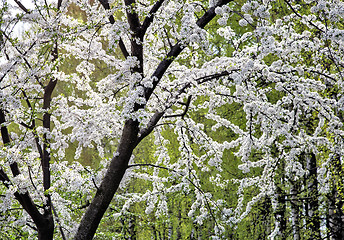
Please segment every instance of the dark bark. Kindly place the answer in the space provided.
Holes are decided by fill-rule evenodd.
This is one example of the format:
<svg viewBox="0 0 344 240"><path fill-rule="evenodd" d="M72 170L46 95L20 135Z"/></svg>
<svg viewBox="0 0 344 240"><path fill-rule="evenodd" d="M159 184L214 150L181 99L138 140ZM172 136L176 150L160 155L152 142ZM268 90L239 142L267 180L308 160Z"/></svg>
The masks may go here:
<svg viewBox="0 0 344 240"><path fill-rule="evenodd" d="M275 214L275 218L279 225L280 238L283 240L285 240L287 236L286 235L287 222L286 219L286 202L284 194L282 190L278 185L276 191L278 205Z"/></svg>
<svg viewBox="0 0 344 240"><path fill-rule="evenodd" d="M307 177L308 196L309 200L306 202L307 206L308 213L307 220L307 225L310 231L311 236L315 239L320 239L320 225L319 210L318 195L318 191L317 170L316 157L314 153L309 154L311 155L306 156L306 165L308 172L309 170L309 174Z"/></svg>
<svg viewBox="0 0 344 240"><path fill-rule="evenodd" d="M343 226L344 228L343 221L343 215L341 207L342 203L338 201L338 193L336 189L333 189L332 193L329 198L328 217L328 224L330 239L336 240L339 239L343 239L344 235L343 234Z"/></svg>
<svg viewBox="0 0 344 240"><path fill-rule="evenodd" d="M43 173L43 182L44 190L46 190L50 188L50 157L49 144L50 144L46 133L44 133L43 137L44 141L43 146L43 156L41 156ZM43 100L44 100L43 105L43 109L46 111L43 116L43 126L46 130L50 132L50 119L51 115L49 111L50 111L51 96L57 82L54 78L48 84L45 89Z"/></svg>
<svg viewBox="0 0 344 240"><path fill-rule="evenodd" d="M343 182L342 178L343 174L339 156L332 160L332 179L333 177L332 186L332 191L329 195L328 200L328 213L327 222L328 222L327 226L329 230L330 238L331 239L335 240L344 238L344 216L342 208L343 208L343 202L342 198L343 194Z"/></svg>
<svg viewBox="0 0 344 240"><path fill-rule="evenodd" d="M53 239L54 231L54 222L52 214L50 215L44 216L41 223L38 227L38 239L41 240L51 240Z"/></svg>
<svg viewBox="0 0 344 240"><path fill-rule="evenodd" d="M47 136L47 133L43 133L43 145L41 159L42 170L43 176L43 184L44 194L47 199L43 205L44 209L42 220L43 222L42 227L37 226L38 230L39 239L45 240L46 239L53 239L54 229L54 222L52 210L52 204L50 194L45 191L48 191L51 185L51 180L50 163L51 159L50 152L50 137ZM51 116L50 109L51 105L52 95L57 83L57 79L52 78L44 89L43 102L43 109L46 111L43 115L43 127L49 134L51 126L51 122L50 118ZM51 53L53 57L53 61L57 60L58 56L58 49L56 44Z"/></svg>
<svg viewBox="0 0 344 240"><path fill-rule="evenodd" d="M10 140L9 133L7 127L8 126L1 126L1 132L3 144L6 146L6 145L10 144ZM10 166L11 170L14 177L19 175L20 173L19 167L18 166L16 162L14 162L10 164ZM6 123L5 122L5 115L3 110L0 110L0 124Z"/></svg>
<svg viewBox="0 0 344 240"><path fill-rule="evenodd" d="M129 120L125 123L121 139L118 148L116 156L112 159L109 167L101 184L98 189L94 198L83 217L80 224L79 228L75 237L76 240L85 240L92 239L101 220L114 195L117 190L120 183L122 179L133 151L134 147L136 144L138 132L138 122L131 120Z"/></svg>
<svg viewBox="0 0 344 240"><path fill-rule="evenodd" d="M126 10L127 18L132 34L130 41L131 41L131 56L132 56L136 57L139 62L139 64L132 69L132 71L140 74L143 79L143 43L144 33L142 27L140 23L139 17L135 10L135 6L136 4L135 0L124 0L126 6Z"/></svg>
<svg viewBox="0 0 344 240"><path fill-rule="evenodd" d="M60 10L62 4L62 0L58 0L57 7L58 10Z"/></svg>
<svg viewBox="0 0 344 240"><path fill-rule="evenodd" d="M157 1L148 14L148 15L143 22L142 27L142 34L144 35L147 30L153 21L154 19L154 15L160 8L165 0L161 0Z"/></svg>
<svg viewBox="0 0 344 240"><path fill-rule="evenodd" d="M292 197L290 204L291 204L291 218L293 235L293 239L295 240L299 240L300 238L299 219L299 207L297 199L297 195L299 188L299 184L292 182L291 184L291 188L290 193Z"/></svg>
<svg viewBox="0 0 344 240"><path fill-rule="evenodd" d="M20 1L16 0L14 0L17 4L19 8L21 8L25 13L29 13L29 11Z"/></svg>
<svg viewBox="0 0 344 240"><path fill-rule="evenodd" d="M1 134L3 143L5 146L10 143L10 139L7 127L1 124L5 123L5 117L4 113L2 109L0 109L0 118L1 130Z"/></svg>
<svg viewBox="0 0 344 240"><path fill-rule="evenodd" d="M154 130L154 128L158 122L164 114L164 112L158 112L154 114L150 120L146 128L140 130L137 143L138 143L147 136Z"/></svg>
<svg viewBox="0 0 344 240"><path fill-rule="evenodd" d="M275 175L274 179L276 187L275 190L275 197L277 201L277 203L276 208L274 212L275 224L275 229L277 225L279 228L279 239L284 240L286 239L287 235L287 230L286 232L287 227L286 210L286 194L285 189L282 188L285 186L286 179L285 170L285 163L284 159L280 159L277 166L275 170ZM280 153L277 148L273 148L273 154L277 157Z"/></svg>

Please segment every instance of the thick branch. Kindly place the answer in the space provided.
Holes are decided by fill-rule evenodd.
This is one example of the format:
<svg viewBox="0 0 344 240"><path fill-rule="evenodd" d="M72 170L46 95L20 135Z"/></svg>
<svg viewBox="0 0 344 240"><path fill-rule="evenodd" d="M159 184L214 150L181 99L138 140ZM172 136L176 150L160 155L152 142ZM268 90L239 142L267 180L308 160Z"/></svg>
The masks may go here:
<svg viewBox="0 0 344 240"><path fill-rule="evenodd" d="M130 28L134 35L138 37L139 36L140 36L141 25L140 22L138 15L134 8L136 4L135 0L124 0L126 8L127 17Z"/></svg>
<svg viewBox="0 0 344 240"><path fill-rule="evenodd" d="M30 12L20 1L16 0L14 0L17 4L25 13L29 13Z"/></svg>
<svg viewBox="0 0 344 240"><path fill-rule="evenodd" d="M60 10L62 4L62 0L58 0L57 9Z"/></svg>
<svg viewBox="0 0 344 240"><path fill-rule="evenodd" d="M9 185L10 180L8 176L1 167L0 170L0 181L3 182L3 183L8 189Z"/></svg>
<svg viewBox="0 0 344 240"><path fill-rule="evenodd" d="M2 140L4 145L6 145L10 143L10 139L7 127L4 125L3 125L5 122L5 117L4 113L2 109L0 109L0 116L1 132Z"/></svg>
<svg viewBox="0 0 344 240"><path fill-rule="evenodd" d="M166 112L156 112L152 117L149 122L146 128L142 129L141 130L139 133L139 138L138 136L137 144L144 138L151 133L154 129L154 128L158 122L164 114Z"/></svg>
<svg viewBox="0 0 344 240"><path fill-rule="evenodd" d="M43 109L46 111L43 115L43 127L45 131L43 135L43 144L41 156L41 161L43 177L43 182L44 194L46 198L46 202L45 200L43 206L44 211L42 216L44 221L44 226L38 226L38 239L53 239L54 229L54 223L52 209L52 204L50 194L46 192L50 188L51 184L50 162L51 158L50 153L50 141L48 135L50 131L50 123L51 125L50 117L51 115L50 110L52 95L57 83L57 79L52 78L44 89L43 100ZM53 63L58 57L58 48L56 43L55 46L51 53ZM37 145L39 145L37 137L35 140Z"/></svg>
<svg viewBox="0 0 344 240"><path fill-rule="evenodd" d="M124 0L126 8L127 20L129 24L131 32L131 56L135 56L139 62L137 66L132 69L133 71L139 73L143 78L143 46L142 44L144 35L143 33L138 14L135 10L135 6L136 4L135 0Z"/></svg>
<svg viewBox="0 0 344 240"><path fill-rule="evenodd" d="M129 55L129 54L121 37L119 40L119 46L122 52L122 53L126 59Z"/></svg>
<svg viewBox="0 0 344 240"><path fill-rule="evenodd" d="M43 127L48 133L45 132L43 135L43 156L41 159L42 168L43 176L43 186L45 192L50 188L51 184L50 162L51 158L50 153L50 141L46 134L50 134L50 129L51 121L50 119L51 115L50 110L52 95L57 83L57 79L52 78L47 85L44 90L43 101L43 108L45 112L43 116ZM44 215L50 219L49 223L53 224L52 217L52 205L50 195L45 193L47 200L44 204ZM57 43L51 53L53 57L52 61L55 61L58 57L58 50Z"/></svg>
<svg viewBox="0 0 344 240"><path fill-rule="evenodd" d="M43 138L44 143L43 144L43 155L42 162L43 178L43 182L44 190L48 190L50 187L50 151L48 150L49 146L49 144L46 133L44 133ZM51 79L47 86L46 86L43 99L43 107L46 111L43 116L43 127L47 130L45 131L50 131L50 118L51 114L49 112L51 97L53 91L55 87L57 82L56 79Z"/></svg>
<svg viewBox="0 0 344 240"><path fill-rule="evenodd" d="M18 200L21 205L31 217L34 222L38 228L38 229L43 228L44 228L46 223L44 218L35 205L30 196L27 192L24 194L20 194L17 192L15 193L14 194L15 198Z"/></svg>
<svg viewBox="0 0 344 240"><path fill-rule="evenodd" d="M0 116L1 132L3 143L5 146L9 144L10 142L9 132L8 131L7 126L2 125L5 123L5 117L4 113L2 109L0 109ZM10 164L10 166L13 176L17 176L21 173L20 172L19 168L16 162L14 162Z"/></svg>
<svg viewBox="0 0 344 240"><path fill-rule="evenodd" d="M142 34L144 35L147 30L153 21L154 17L154 15L160 8L165 0L161 0L157 1L150 11L148 15L145 19L142 25Z"/></svg>

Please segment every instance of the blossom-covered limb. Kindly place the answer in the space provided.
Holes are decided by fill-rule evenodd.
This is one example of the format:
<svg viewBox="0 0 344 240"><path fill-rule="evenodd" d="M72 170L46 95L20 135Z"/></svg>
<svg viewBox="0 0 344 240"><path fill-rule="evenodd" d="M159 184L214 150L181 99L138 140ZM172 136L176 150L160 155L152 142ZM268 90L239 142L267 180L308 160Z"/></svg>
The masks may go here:
<svg viewBox="0 0 344 240"><path fill-rule="evenodd" d="M178 56L182 51L184 48L183 44L179 41L172 47L166 57L161 61L152 75L153 80L154 78L153 87L151 88L146 88L145 91L145 97L148 102L148 98L149 99L155 88L158 84L160 80L165 73L168 68L171 64ZM211 7L198 19L196 23L200 28L204 28L216 15L215 10L218 7L220 7L232 1L233 0L219 0L215 6Z"/></svg>
<svg viewBox="0 0 344 240"><path fill-rule="evenodd" d="M48 239L52 237L53 231L52 233L53 227L48 228L52 222L48 215L42 215L37 208L28 192L20 193L17 191L13 194L17 200L25 210L32 218L36 225L38 229L39 239ZM5 122L5 116L3 110L0 110L0 117L1 133L3 142L5 146L10 144L10 140L8 131L6 126L2 126ZM15 177L21 174L18 164L15 161L9 164L13 175ZM9 178L2 168L0 170L1 179L0 179L7 188L10 186L10 180Z"/></svg>
<svg viewBox="0 0 344 240"><path fill-rule="evenodd" d="M142 34L144 35L149 27L152 23L153 22L155 13L158 11L164 2L166 0L158 0L151 9L148 14L148 15L144 20L142 24Z"/></svg>
<svg viewBox="0 0 344 240"><path fill-rule="evenodd" d="M137 140L137 144L143 139L151 133L154 129L159 121L165 113L164 111L160 112L156 112L151 118L149 122L145 128L140 130L139 135Z"/></svg>
<svg viewBox="0 0 344 240"><path fill-rule="evenodd" d="M119 37L119 46L122 52L122 53L126 59L129 55L128 50L127 50L125 45L121 37ZM99 0L99 1L106 10L110 10L110 6L108 2L108 0ZM115 20L112 14L111 16L110 14L109 19L111 24L114 24L115 22Z"/></svg>

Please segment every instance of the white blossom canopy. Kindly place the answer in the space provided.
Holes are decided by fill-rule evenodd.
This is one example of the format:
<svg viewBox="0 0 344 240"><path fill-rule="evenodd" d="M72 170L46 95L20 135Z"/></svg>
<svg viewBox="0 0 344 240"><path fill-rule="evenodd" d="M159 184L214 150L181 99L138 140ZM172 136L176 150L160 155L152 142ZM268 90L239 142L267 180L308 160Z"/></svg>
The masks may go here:
<svg viewBox="0 0 344 240"><path fill-rule="evenodd" d="M226 229L235 225L247 215L254 204L267 196L274 203L277 182L281 181L278 169L283 169L286 181L295 181L309 173L301 156L313 156L317 158L319 190L323 194L329 191L332 161L344 156L343 133L344 87L344 3L339 0L283 0L242 1L220 0L201 1L185 0L140 0L108 1L69 0L50 2L36 0L29 8L23 1L10 4L2 1L0 28L0 115L2 143L0 153L0 179L3 183L0 189L0 224L18 227L36 237L43 220L52 221L61 229L54 234L67 238L87 239L82 232L87 229L88 238L93 235L108 205L120 207L113 217L118 217L137 202L144 202L146 215L155 212L157 217L168 213L167 199L175 192L193 192L195 198L187 215L200 225L209 218L215 220L214 238L224 236ZM82 151L91 147L101 160L96 169L82 164ZM135 158L135 149L140 148L143 139L151 139L150 154ZM98 200L103 203L100 218L90 225L85 216L92 215ZM127 188L134 179L146 182L150 187L133 192ZM227 190L229 185L235 185L238 193L220 197L213 193ZM19 204L24 208L16 218L8 211ZM235 176L229 174L234 166L242 172ZM80 216L85 213L82 205L91 202L80 224ZM26 28L18 35L18 24ZM71 8L81 9L78 14L72 13ZM103 192L109 190L109 196L103 198ZM249 189L255 189L254 194L248 194ZM277 226L271 237L279 232Z"/></svg>

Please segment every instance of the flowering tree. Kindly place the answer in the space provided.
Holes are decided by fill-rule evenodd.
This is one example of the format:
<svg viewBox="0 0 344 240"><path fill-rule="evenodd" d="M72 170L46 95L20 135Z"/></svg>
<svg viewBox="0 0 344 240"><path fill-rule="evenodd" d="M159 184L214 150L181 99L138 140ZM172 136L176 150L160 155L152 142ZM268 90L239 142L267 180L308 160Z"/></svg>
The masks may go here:
<svg viewBox="0 0 344 240"><path fill-rule="evenodd" d="M0 211L1 227L11 237L19 235L41 239L63 238L93 239L108 207L119 209L106 215L116 219L135 203L144 202L146 214L166 215L169 207L167 197L179 192L192 193L195 197L187 215L199 225L210 219L214 224L213 237L226 237L230 228L245 218L256 204L266 199L271 202L274 213L270 237L279 235L284 239L289 213L294 236L299 235L297 197L308 188L307 214L310 231L320 238L321 223L333 229L328 222L320 221L320 197L333 192L337 199L331 206L339 216L333 217L331 223L341 221L342 189L341 163L343 154L343 130L344 4L339 0L288 0L238 1L234 0L186 1L163 0L85 1L60 0L52 3L36 0L31 8L20 1L2 6L1 35L0 114L2 143L0 155L1 205ZM101 163L95 169L82 165L77 161L86 148L95 148ZM146 138L152 139L150 160L134 157L134 152ZM143 191L124 191L135 178L149 186ZM242 172L235 177L228 177L228 169L234 158L240 161L238 168ZM234 197L214 193L227 190L229 185L235 185L237 190ZM18 35L14 29L20 24L25 24L25 32ZM80 8L81 16L71 14L71 7ZM226 114L226 109L238 109L235 115ZM341 236L339 230L332 230L335 236ZM296 184L308 178L306 185ZM223 138L222 132L227 132L229 137ZM73 150L72 160L67 152ZM234 120L239 113L244 117Z"/></svg>

